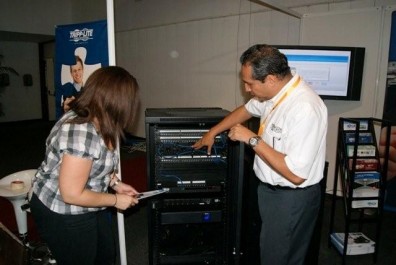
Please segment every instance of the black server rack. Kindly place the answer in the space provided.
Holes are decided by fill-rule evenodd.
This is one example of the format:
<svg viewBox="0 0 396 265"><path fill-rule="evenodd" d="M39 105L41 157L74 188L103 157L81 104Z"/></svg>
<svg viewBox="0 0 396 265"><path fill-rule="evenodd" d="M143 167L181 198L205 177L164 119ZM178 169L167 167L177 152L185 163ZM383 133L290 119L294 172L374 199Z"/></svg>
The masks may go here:
<svg viewBox="0 0 396 265"><path fill-rule="evenodd" d="M149 189L154 190L167 188L169 191L151 199L148 206L149 231L149 257L150 265L165 264L182 264L187 265L210 264L239 264L240 252L241 198L243 167L243 144L229 140L226 132L216 136L211 155L207 155L207 149L194 150L191 146L198 140L213 126L223 119L229 112L220 108L161 108L157 109L147 109L145 114L147 154L147 172Z"/></svg>

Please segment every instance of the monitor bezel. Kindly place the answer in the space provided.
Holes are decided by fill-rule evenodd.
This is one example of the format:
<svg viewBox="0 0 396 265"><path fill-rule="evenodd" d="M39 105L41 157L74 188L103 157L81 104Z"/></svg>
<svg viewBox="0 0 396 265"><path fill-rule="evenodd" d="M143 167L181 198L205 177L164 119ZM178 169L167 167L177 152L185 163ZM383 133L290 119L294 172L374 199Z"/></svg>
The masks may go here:
<svg viewBox="0 0 396 265"><path fill-rule="evenodd" d="M284 49L291 50L303 50L330 51L341 51L345 52L346 51L350 52L350 59L349 66L348 81L346 89L346 95L329 95L319 94L320 97L325 100L340 100L355 101L359 101L361 97L362 84L364 65L365 48L361 47L334 46L325 46L303 45L272 45L280 50Z"/></svg>

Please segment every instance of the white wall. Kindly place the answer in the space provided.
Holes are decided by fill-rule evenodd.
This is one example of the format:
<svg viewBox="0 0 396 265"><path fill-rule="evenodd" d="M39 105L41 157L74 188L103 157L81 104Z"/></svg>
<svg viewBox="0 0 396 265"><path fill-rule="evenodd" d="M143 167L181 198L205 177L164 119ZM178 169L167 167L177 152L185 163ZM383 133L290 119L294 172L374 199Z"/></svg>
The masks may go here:
<svg viewBox="0 0 396 265"><path fill-rule="evenodd" d="M128 6L126 1L116 12L116 17L123 17L118 21L116 34L117 64L125 67L135 75L140 83L142 100L141 111L134 134L144 137L144 108L152 107L216 106L231 110L244 102L244 95L241 91L239 76L239 55L249 46L256 43L283 44L293 44L366 47L366 51L362 95L360 101L324 101L329 110L329 122L327 159L330 163L327 190L331 192L333 185L337 125L339 117L382 117L382 109L385 90L385 85L380 82L386 74L386 68L381 69L383 62L388 60L385 51L389 42L390 22L384 10L388 9L388 4L396 3L396 1L359 1L303 6L293 9L304 15L302 20L274 11L266 11L251 2L243 1L237 6L232 0L229 8L224 6L224 13L207 10L208 2L204 1L199 11L206 10L207 17L200 17L189 9L185 10L192 19L184 18L184 12L180 12L180 19L172 22L168 19L174 17L172 1L165 5L158 4L158 9L151 12L138 12L150 8L141 1ZM148 15L147 22L142 14Z"/></svg>
<svg viewBox="0 0 396 265"><path fill-rule="evenodd" d="M117 6L116 17L128 25L117 24L116 39L117 64L126 68L137 77L141 87L141 105L139 119L133 131L135 135L144 137L144 109L152 107L220 107L231 110L243 103L245 96L240 83L239 74L240 65L239 60L240 54L252 44L257 42L278 43L287 44L298 43L300 20L277 12L257 12L258 5L245 1L233 1L218 1L214 4L210 1L202 1L199 6L191 6L184 8L179 17L172 15L176 8L172 1L156 6L156 13L153 6L144 6L145 1L139 2L142 6L137 5L136 2L123 2L123 6ZM168 11L171 17L178 17L177 21L172 23L166 15ZM146 14L150 17L145 21L141 14ZM134 26L134 21L139 27L128 28ZM135 8L139 8L140 12L136 12ZM187 20L186 13L191 19Z"/></svg>
<svg viewBox="0 0 396 265"><path fill-rule="evenodd" d="M256 43L283 44L314 44L348 46L361 46L363 42L353 34L371 39L367 55L371 62L379 60L378 47L374 54L372 50L379 46L382 38L382 24L383 14L379 14L374 22L362 27L366 22L364 14L350 23L348 14L341 23L336 18L332 20L329 14L343 10L360 10L364 8L375 8L395 1L353 1L316 5L301 6L293 10L307 15L302 20L307 21L307 17L317 17L319 29L312 32L308 29L303 34L300 30L301 20L276 11L270 11L257 4L248 1L230 0L189 2L183 6L181 1L116 1L115 15L116 19L116 46L117 64L130 70L137 78L141 87L141 105L139 119L132 132L139 136L144 136L144 110L149 107L176 107L197 106L201 107L214 106L221 107L231 110L244 102L245 96L241 89L239 77L239 56L249 46ZM363 93L363 100L359 102L326 102L331 112L335 110L342 113L359 107L355 113L362 115L366 114L365 110L374 108L372 104L366 105L374 96L380 99L385 92L365 89ZM378 72L365 70L365 84L369 87L378 80Z"/></svg>

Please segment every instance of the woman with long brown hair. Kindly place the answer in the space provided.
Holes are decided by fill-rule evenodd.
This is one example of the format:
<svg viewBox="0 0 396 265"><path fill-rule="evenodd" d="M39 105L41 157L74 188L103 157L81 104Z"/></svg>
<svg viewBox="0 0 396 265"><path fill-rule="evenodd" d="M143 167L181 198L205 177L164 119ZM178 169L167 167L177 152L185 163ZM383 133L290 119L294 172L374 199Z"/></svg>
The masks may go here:
<svg viewBox="0 0 396 265"><path fill-rule="evenodd" d="M124 130L133 122L138 104L138 84L135 78L122 68L115 66L111 66L98 69L90 75L79 97L70 103L70 108L53 127L46 141L46 155L33 180L32 195L30 202L32 213L41 237L47 244L58 265L69 264L113 264L115 260L115 241L107 207L114 207L120 210L124 210L139 203L136 197L138 192L131 186L121 182L116 175L119 162L117 147L119 138L123 136ZM114 192L110 193L109 186Z"/></svg>

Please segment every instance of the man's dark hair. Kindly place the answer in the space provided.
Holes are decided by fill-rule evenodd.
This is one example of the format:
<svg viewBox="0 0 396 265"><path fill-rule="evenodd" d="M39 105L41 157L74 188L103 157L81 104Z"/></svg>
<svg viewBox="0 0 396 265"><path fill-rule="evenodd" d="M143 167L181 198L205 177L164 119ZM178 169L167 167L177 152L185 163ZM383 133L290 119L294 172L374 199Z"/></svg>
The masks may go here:
<svg viewBox="0 0 396 265"><path fill-rule="evenodd" d="M248 49L241 55L240 60L242 65L252 65L252 77L256 80L262 81L263 82L267 75L274 75L281 79L290 74L290 66L289 68L287 57L276 48L265 44L258 44L253 46Z"/></svg>
<svg viewBox="0 0 396 265"><path fill-rule="evenodd" d="M72 72L72 66L79 64L78 63L79 61L81 65L84 70L84 65L82 59L77 55L75 55L76 63L74 65L70 65L70 72Z"/></svg>

